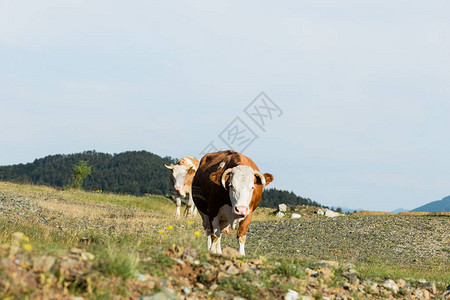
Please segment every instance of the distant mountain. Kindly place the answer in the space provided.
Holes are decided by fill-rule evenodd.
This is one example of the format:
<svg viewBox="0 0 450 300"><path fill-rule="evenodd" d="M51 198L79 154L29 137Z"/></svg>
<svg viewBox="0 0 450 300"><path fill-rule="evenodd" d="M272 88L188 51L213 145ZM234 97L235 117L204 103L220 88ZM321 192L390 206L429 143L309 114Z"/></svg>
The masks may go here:
<svg viewBox="0 0 450 300"><path fill-rule="evenodd" d="M146 151L129 151L113 155L92 151L86 151L82 153L51 155L35 160L31 163L6 166L0 166L0 180L21 183L44 185L63 188L70 186L72 182L72 167L82 160L87 161L92 170L91 174L84 181L82 188L89 191L101 190L107 192L122 194L140 195L149 194L170 195L174 192L170 182L170 171L164 167L164 164L175 163L176 159L169 157L162 157ZM291 192L268 187L263 193L260 206L275 208L282 202L290 206L305 205L322 206L310 199L299 196Z"/></svg>
<svg viewBox="0 0 450 300"><path fill-rule="evenodd" d="M394 213L398 213L410 211L408 209L400 208L397 209L391 212Z"/></svg>
<svg viewBox="0 0 450 300"><path fill-rule="evenodd" d="M415 211L434 212L450 212L450 196L447 196L441 200L435 201L429 203L419 207L411 211Z"/></svg>

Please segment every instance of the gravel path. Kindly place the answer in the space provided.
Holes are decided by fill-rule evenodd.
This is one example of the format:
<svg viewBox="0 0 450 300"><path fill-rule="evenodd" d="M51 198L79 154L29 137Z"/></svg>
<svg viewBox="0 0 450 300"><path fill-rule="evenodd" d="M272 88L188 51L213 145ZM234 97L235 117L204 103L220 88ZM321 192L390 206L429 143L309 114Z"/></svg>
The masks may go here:
<svg viewBox="0 0 450 300"><path fill-rule="evenodd" d="M325 217L307 218L296 220L281 220L277 222L253 222L249 230L248 241L253 241L248 244L249 254L256 249L258 254L270 255L287 257L293 255L322 259L335 259L364 262L376 262L381 261L385 263L417 265L443 264L441 262L450 262L450 217L412 216L362 216L360 217L345 217L329 218Z"/></svg>

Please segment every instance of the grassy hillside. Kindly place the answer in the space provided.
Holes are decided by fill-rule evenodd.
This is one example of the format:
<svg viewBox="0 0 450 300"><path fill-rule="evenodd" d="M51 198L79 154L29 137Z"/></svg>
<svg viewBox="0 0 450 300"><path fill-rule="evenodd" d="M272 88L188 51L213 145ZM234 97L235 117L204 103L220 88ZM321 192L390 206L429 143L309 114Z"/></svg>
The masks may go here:
<svg viewBox="0 0 450 300"><path fill-rule="evenodd" d="M415 211L434 212L450 212L450 196L443 198L442 200L434 201L419 207L411 211Z"/></svg>
<svg viewBox="0 0 450 300"><path fill-rule="evenodd" d="M175 206L170 199L160 196L141 197L78 191L62 191L47 187L24 185L0 182L0 240L1 246L0 281L0 297L21 298L28 296L32 298L42 297L69 298L70 294L92 299L112 299L114 294L129 299L157 293L213 299L228 299L239 296L249 299L283 298L290 288L301 295L316 297L343 295L356 298L393 296L403 298L422 293L441 295L449 283L450 238L448 232L449 216L373 215L345 216L332 219L313 215L314 208L298 207L302 219L277 219L270 209L258 209L248 233L246 257L237 257L235 251L237 244L234 236L224 236L223 245L225 256L209 255L205 248L205 237L199 218L173 220ZM390 287L388 279L395 279L394 287Z"/></svg>

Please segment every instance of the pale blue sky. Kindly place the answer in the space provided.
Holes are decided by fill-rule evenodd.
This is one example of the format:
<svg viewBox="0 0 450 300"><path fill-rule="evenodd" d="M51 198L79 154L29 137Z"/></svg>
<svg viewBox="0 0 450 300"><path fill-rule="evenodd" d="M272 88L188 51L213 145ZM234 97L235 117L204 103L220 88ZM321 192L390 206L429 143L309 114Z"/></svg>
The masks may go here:
<svg viewBox="0 0 450 300"><path fill-rule="evenodd" d="M128 150L147 150L163 156L197 155L211 140L219 140L217 136L236 117L241 117L249 126L255 126L242 111L262 90L283 110L283 114L269 123L265 132L253 127L259 138L243 152L255 160L262 171L274 173L275 180L271 186L290 190L327 205L378 210L393 210L400 207L413 208L450 194L450 140L449 136L450 86L450 2L446 1L239 1L87 1L73 0L0 1L0 165L23 163L51 154L78 152L88 150L116 153Z"/></svg>

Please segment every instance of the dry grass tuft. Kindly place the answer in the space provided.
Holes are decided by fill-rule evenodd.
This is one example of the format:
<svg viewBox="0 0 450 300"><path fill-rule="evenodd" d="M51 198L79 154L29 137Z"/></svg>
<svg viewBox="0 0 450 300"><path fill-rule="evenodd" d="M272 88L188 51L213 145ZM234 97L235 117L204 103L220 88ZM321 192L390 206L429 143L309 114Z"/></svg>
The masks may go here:
<svg viewBox="0 0 450 300"><path fill-rule="evenodd" d="M403 212L399 213L399 215L403 215L420 216L450 216L450 212L424 212L416 211L413 211L409 212Z"/></svg>

